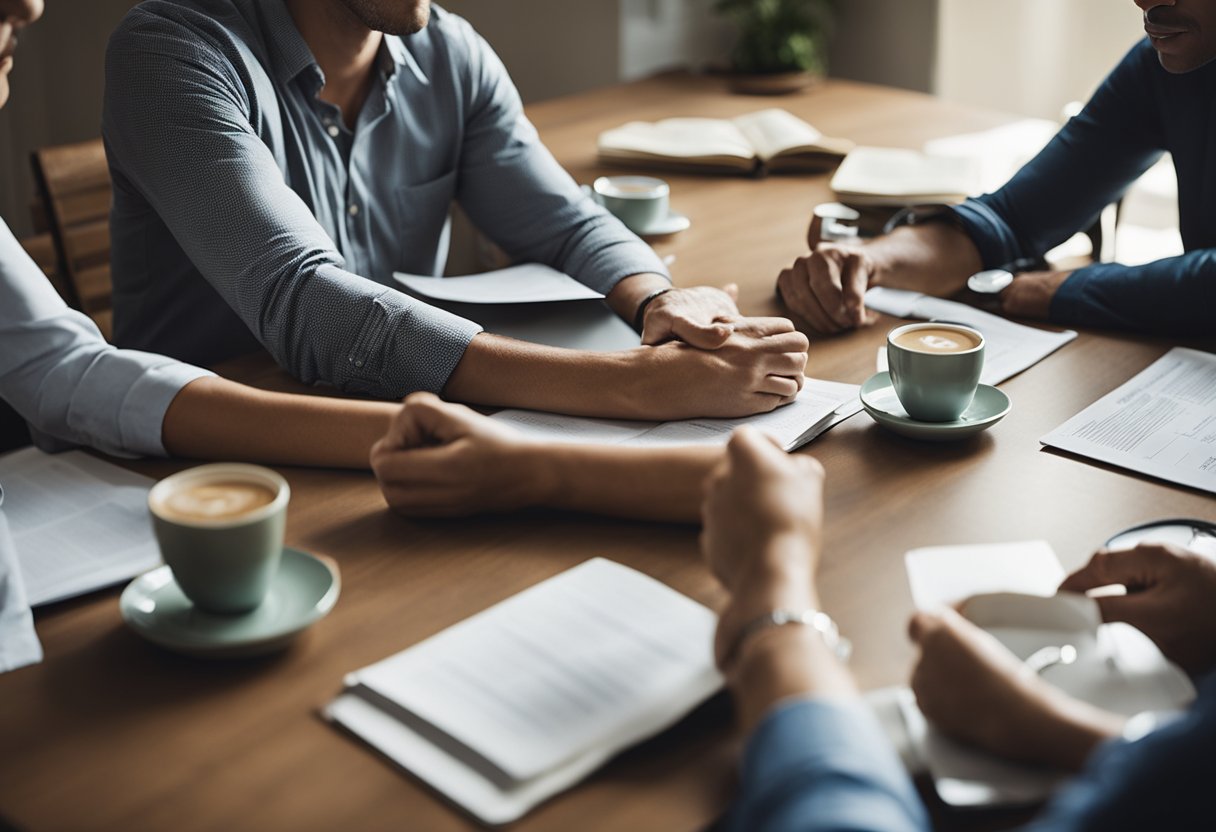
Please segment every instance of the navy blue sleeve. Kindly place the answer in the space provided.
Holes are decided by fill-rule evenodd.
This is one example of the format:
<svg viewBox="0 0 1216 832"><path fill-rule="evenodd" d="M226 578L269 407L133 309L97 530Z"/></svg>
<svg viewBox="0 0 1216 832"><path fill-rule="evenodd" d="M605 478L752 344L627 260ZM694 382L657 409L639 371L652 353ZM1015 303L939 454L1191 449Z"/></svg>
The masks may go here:
<svg viewBox="0 0 1216 832"><path fill-rule="evenodd" d="M833 832L872 830L876 832L927 832L930 826L923 806L895 752L869 710L859 702L840 702L828 700L798 700L776 707L757 728L747 746L743 763L741 795L724 826L730 832Z"/></svg>
<svg viewBox="0 0 1216 832"><path fill-rule="evenodd" d="M1144 171L1158 160L1167 144L1154 78L1162 72L1150 44L1144 40L1133 47L1095 93L1082 112L1068 122L1052 141L999 191L973 199L954 209L981 255L985 268L995 268L1025 259L1034 260L1075 233L1091 225L1105 206L1118 198ZM1179 334L1210 329L1212 304L1216 298L1216 267L1211 249L1197 249L1183 256L1139 266L1099 264L1079 269L1063 284L1052 304L1051 319L1061 324L1130 328ZM1200 118L1201 113L1179 113L1178 119Z"/></svg>

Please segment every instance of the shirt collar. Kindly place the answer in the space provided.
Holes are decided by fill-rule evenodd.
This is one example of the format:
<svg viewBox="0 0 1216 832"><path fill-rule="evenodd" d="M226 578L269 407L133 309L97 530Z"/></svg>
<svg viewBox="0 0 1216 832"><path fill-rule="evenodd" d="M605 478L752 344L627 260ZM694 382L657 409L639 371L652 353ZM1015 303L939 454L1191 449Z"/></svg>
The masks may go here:
<svg viewBox="0 0 1216 832"><path fill-rule="evenodd" d="M383 41L384 48L382 55L387 54L392 62L393 66L382 65L387 77L392 78L397 68L404 65L422 86L429 85L429 80L416 60L404 43L401 37L385 34Z"/></svg>
<svg viewBox="0 0 1216 832"><path fill-rule="evenodd" d="M273 0L269 3L257 4L264 10L266 27L268 34L267 39L276 55L276 72L283 83L289 82L307 68L317 66L310 49L299 32L283 0Z"/></svg>

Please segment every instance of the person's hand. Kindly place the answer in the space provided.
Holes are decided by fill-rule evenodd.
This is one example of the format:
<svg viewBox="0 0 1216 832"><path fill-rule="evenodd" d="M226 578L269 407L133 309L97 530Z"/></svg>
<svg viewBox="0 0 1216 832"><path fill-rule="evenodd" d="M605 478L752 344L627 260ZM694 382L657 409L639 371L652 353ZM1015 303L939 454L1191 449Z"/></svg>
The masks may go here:
<svg viewBox="0 0 1216 832"><path fill-rule="evenodd" d="M370 461L388 505L395 510L409 516L449 517L510 510L538 504L544 476L540 463L545 451L524 441L517 432L461 405L448 403L429 393L416 393L407 397L393 420L387 434L372 447Z"/></svg>
<svg viewBox="0 0 1216 832"><path fill-rule="evenodd" d="M1060 586L1060 591L1085 592L1100 587L1119 585L1125 586L1128 594L1096 597L1104 620L1125 622L1144 632L1169 659L1191 674L1201 674L1216 667L1216 564L1203 556L1172 545L1143 544L1130 550L1097 552L1088 564L1068 577Z"/></svg>
<svg viewBox="0 0 1216 832"><path fill-rule="evenodd" d="M809 254L798 258L791 266L780 273L777 280L777 291L790 310L805 321L814 331L830 334L870 324L878 317L865 309L864 300L866 290L878 282L879 266L866 247L848 244L821 243Z"/></svg>
<svg viewBox="0 0 1216 832"><path fill-rule="evenodd" d="M1072 271L1022 272L1014 280L1000 295L1002 313L1009 316L1044 320L1049 317L1052 300L1061 284L1071 276Z"/></svg>
<svg viewBox="0 0 1216 832"><path fill-rule="evenodd" d="M793 401L803 384L809 343L805 335L794 330L792 323L782 318L736 318L731 318L732 333L724 344L713 350L702 350L681 342L670 342L651 347L643 347L626 354L636 363L630 374L631 384L628 393L632 418L668 420L704 417L735 418L769 411Z"/></svg>
<svg viewBox="0 0 1216 832"><path fill-rule="evenodd" d="M1013 761L1078 770L1097 744L1121 730L1121 719L1068 696L1046 682L993 637L949 608L937 614L919 612L910 621L909 634L922 650L910 683L921 712L942 732L958 740Z"/></svg>
<svg viewBox="0 0 1216 832"><path fill-rule="evenodd" d="M706 286L686 288L673 288L653 300L646 308L643 320L642 344L655 345L669 341L681 341L699 349L717 349L726 343L733 331L729 319L739 315L737 305L738 287L733 283L722 289Z"/></svg>
<svg viewBox="0 0 1216 832"><path fill-rule="evenodd" d="M714 650L720 665L733 642L740 626L758 614L779 607L796 609L819 606L812 583L819 555L822 523L823 469L815 459L806 455L788 455L767 436L747 426L734 432L723 460L708 478L702 512L701 550L710 567L732 598L720 621Z"/></svg>

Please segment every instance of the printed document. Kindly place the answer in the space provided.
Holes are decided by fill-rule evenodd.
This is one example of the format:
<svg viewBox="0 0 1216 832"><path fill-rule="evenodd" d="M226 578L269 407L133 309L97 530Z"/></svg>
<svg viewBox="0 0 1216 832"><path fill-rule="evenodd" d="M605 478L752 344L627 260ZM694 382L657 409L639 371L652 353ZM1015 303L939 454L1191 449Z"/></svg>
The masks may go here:
<svg viewBox="0 0 1216 832"><path fill-rule="evenodd" d="M1102 462L1216 494L1216 355L1185 348L1175 348L1139 374L1042 438L1041 443Z"/></svg>
<svg viewBox="0 0 1216 832"><path fill-rule="evenodd" d="M962 303L942 299L916 292L874 286L866 292L865 300L867 308L896 317L913 318L970 326L983 334L986 340L984 369L980 379L983 384L996 385L1037 363L1076 337L1076 331L1049 331L1019 324Z"/></svg>
<svg viewBox="0 0 1216 832"><path fill-rule="evenodd" d="M620 750L673 724L722 686L710 653L716 617L710 610L647 576L598 557L536 585L400 653L348 676L347 691L326 708L327 715L488 823L505 823L520 816L535 804L578 781Z"/></svg>
<svg viewBox="0 0 1216 832"><path fill-rule="evenodd" d="M751 425L775 438L787 450L794 450L810 441L829 427L859 411L858 386L807 378L796 400L769 413L734 419L717 419L709 418L664 422L595 419L542 412L510 409L498 412L491 417L515 428L531 438L552 442L579 444L615 444L650 447L725 444L734 430L743 425Z"/></svg>
<svg viewBox="0 0 1216 832"><path fill-rule="evenodd" d="M31 447L0 457L0 481L4 489L4 506L30 605L34 607L99 589L141 574L162 562L147 510L147 496L153 481L79 451L50 455Z"/></svg>

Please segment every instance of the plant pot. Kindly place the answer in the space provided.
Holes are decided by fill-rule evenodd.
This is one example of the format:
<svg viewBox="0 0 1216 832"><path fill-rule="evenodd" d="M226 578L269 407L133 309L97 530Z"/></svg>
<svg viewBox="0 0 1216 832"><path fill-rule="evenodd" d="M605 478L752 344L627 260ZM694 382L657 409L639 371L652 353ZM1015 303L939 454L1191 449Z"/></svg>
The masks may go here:
<svg viewBox="0 0 1216 832"><path fill-rule="evenodd" d="M728 78L729 89L734 93L754 95L782 95L801 91L810 87L822 80L822 76L803 70L798 71L755 74L733 74Z"/></svg>

